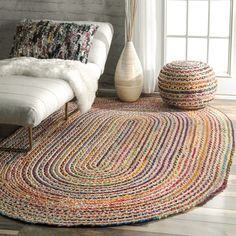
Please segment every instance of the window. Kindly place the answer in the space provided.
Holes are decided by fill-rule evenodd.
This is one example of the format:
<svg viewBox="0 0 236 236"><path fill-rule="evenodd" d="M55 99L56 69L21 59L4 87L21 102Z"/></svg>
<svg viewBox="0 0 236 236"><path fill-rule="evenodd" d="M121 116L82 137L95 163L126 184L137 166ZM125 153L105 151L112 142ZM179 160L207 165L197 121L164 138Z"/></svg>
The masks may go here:
<svg viewBox="0 0 236 236"><path fill-rule="evenodd" d="M226 76L231 74L231 58L232 36L232 24L233 4L233 0L166 0L165 48L164 59L165 63L175 60L200 60L209 63L214 69L218 76Z"/></svg>

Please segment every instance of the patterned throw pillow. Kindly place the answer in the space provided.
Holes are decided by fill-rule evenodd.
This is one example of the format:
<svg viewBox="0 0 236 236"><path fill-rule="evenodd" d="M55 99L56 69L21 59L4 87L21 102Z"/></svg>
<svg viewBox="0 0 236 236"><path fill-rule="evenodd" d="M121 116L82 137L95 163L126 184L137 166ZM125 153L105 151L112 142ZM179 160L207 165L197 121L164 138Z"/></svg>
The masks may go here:
<svg viewBox="0 0 236 236"><path fill-rule="evenodd" d="M17 26L12 49L10 55L12 57L20 57L24 56L29 57L33 57L41 59L47 59L58 58L68 60L78 60L87 64L89 52L92 44L92 40L94 35L97 30L98 26L91 24L85 24L81 25L74 23L59 23L51 21L41 21L35 22L30 20L26 20Z"/></svg>

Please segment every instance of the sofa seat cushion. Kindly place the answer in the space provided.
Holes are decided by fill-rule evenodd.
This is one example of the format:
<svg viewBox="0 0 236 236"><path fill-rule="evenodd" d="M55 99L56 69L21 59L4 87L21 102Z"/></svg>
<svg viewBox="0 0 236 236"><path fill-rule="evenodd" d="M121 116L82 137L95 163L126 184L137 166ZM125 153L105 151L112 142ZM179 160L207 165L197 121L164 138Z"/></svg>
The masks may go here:
<svg viewBox="0 0 236 236"><path fill-rule="evenodd" d="M28 76L9 76L0 78L0 124L11 124L23 126L29 126L33 127L38 125L43 120L53 113L59 109L66 103L73 99L74 94L71 88L67 82L62 80L45 78L36 78Z"/></svg>

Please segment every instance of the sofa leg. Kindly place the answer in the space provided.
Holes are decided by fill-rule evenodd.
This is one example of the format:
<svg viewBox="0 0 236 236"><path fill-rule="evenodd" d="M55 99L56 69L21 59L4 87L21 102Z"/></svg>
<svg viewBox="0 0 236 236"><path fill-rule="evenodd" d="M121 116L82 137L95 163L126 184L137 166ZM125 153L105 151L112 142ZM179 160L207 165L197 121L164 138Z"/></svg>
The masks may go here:
<svg viewBox="0 0 236 236"><path fill-rule="evenodd" d="M33 134L33 128L31 127L29 127L28 130L29 146L29 150L32 150L33 146L33 137L32 132Z"/></svg>
<svg viewBox="0 0 236 236"><path fill-rule="evenodd" d="M68 104L70 103L66 103L65 106L65 120L68 120Z"/></svg>

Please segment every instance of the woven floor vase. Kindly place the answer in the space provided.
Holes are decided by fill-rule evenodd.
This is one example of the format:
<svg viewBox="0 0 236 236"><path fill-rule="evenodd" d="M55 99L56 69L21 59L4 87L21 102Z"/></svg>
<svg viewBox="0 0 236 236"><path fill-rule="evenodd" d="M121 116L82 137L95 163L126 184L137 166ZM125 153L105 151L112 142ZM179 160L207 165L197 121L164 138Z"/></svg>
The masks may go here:
<svg viewBox="0 0 236 236"><path fill-rule="evenodd" d="M127 102L133 102L137 100L140 96L142 91L143 85L143 72L142 67L134 46L133 42L127 42L124 48L120 58L118 62L115 74L115 85L117 94L120 99L121 100Z"/></svg>
<svg viewBox="0 0 236 236"><path fill-rule="evenodd" d="M208 103L214 99L215 94L217 86L217 83L213 69L207 64L202 62L192 61L175 61L168 64L163 67L159 75L158 81L158 85L160 92L160 94L164 102L172 106L183 109L191 110L204 108Z"/></svg>

